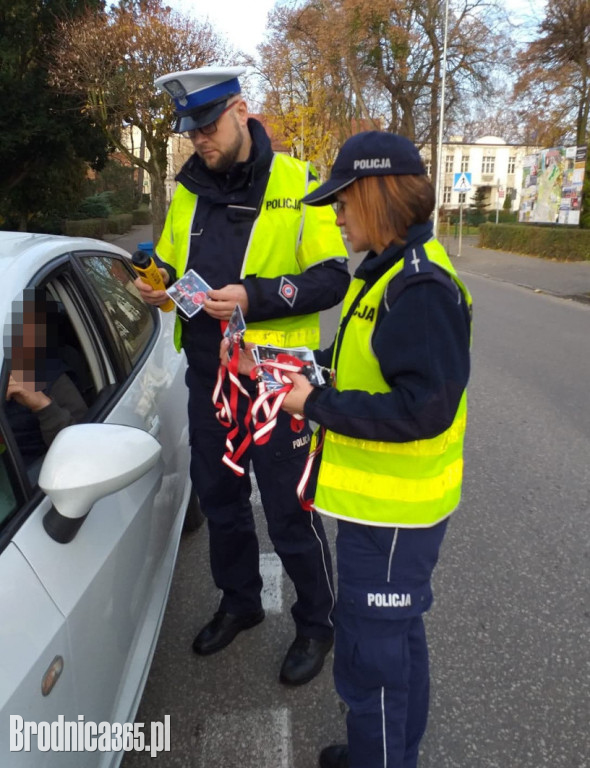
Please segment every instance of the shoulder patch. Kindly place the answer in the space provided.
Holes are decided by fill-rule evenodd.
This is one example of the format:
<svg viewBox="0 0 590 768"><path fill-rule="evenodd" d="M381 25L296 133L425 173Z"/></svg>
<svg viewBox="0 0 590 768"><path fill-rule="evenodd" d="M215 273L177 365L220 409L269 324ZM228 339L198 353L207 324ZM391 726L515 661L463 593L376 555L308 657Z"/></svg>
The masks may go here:
<svg viewBox="0 0 590 768"><path fill-rule="evenodd" d="M293 308L298 290L297 286L286 278L285 276L282 276L279 288L279 294L283 300L285 300L288 305Z"/></svg>

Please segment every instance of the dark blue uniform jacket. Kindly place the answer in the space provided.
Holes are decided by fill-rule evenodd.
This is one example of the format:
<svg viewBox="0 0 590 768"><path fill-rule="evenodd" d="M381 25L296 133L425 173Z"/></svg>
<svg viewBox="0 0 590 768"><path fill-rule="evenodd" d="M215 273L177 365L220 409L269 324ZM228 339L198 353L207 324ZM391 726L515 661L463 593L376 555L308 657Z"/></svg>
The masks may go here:
<svg viewBox="0 0 590 768"><path fill-rule="evenodd" d="M470 313L460 290L448 275L431 262L417 276L410 263L412 249L417 248L432 237L432 225L428 223L410 228L406 246L390 246L380 254L369 252L354 275L372 283L406 253L406 266L390 283L378 314L373 339L373 348L383 376L391 387L391 392L372 395L364 391L339 392L329 387L315 389L306 401L305 415L334 432L358 438L395 442L404 442L433 437L445 431L452 423L470 373ZM315 354L318 363L327 367L331 365L333 347Z"/></svg>

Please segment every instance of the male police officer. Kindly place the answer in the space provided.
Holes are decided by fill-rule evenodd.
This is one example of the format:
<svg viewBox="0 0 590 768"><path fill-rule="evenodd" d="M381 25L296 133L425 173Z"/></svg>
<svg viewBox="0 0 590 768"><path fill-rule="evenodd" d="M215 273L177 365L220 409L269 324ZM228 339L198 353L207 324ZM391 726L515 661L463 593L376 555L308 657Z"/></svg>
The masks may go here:
<svg viewBox="0 0 590 768"><path fill-rule="evenodd" d="M283 154L273 154L269 138L259 122L249 117L238 79L246 69L207 67L159 77L155 83L173 97L177 116L175 130L191 139L195 151L176 178L178 183L156 251L167 285L192 268L212 287L202 311L187 321L177 321L176 343L185 349L188 361L189 417L191 448L191 475L209 526L211 567L214 581L223 594L217 613L194 639L193 650L200 656L215 653L228 645L239 632L263 621L258 545L250 501L251 487L248 472L240 478L221 462L227 434L216 419L211 397L218 366L222 324L239 303L248 327L246 341L283 347L319 346L318 312L340 302L349 284L344 245L330 208L304 208L299 200L318 185L310 165ZM252 447L245 458L252 461L273 545L295 586L297 599L292 608L297 633L281 667L280 681L293 685L306 683L319 673L333 641L333 594L331 560L322 524L316 513L303 513L296 497L296 486L304 468L309 440L309 426L294 434L289 417L282 412L268 445ZM145 301L159 305L167 296L137 281Z"/></svg>

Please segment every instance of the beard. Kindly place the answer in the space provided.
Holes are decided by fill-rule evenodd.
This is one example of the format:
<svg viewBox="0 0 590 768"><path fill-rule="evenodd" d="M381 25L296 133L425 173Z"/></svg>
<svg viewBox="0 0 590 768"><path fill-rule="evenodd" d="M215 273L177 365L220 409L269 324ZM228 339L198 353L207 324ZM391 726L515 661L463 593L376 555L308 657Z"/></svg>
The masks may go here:
<svg viewBox="0 0 590 768"><path fill-rule="evenodd" d="M243 145L244 139L239 128L239 125L235 119L234 124L236 129L234 137L231 143L212 157L205 156L201 158L209 170L219 173L227 173L236 163Z"/></svg>

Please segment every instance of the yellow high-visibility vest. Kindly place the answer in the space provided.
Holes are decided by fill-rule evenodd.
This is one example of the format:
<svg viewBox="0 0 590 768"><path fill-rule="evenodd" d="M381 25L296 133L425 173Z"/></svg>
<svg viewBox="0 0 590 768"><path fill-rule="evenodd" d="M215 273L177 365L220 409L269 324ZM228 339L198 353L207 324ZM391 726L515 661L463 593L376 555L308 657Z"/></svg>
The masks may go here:
<svg viewBox="0 0 590 768"><path fill-rule="evenodd" d="M241 269L241 278L251 275L267 278L276 278L283 275L300 274L310 267L332 258L347 258L347 253L339 230L335 225L335 215L332 207L309 207L301 204L300 199L319 185L316 181L308 182L310 164L282 154L275 154L259 214L253 226ZM189 255L192 224L198 203L198 196L178 184L168 212L163 232L156 249L159 258L174 268L178 279L186 271ZM281 347L306 346L317 349L320 338L318 312L311 314L285 317L247 324L245 340L258 344L270 344ZM175 332L175 346L180 351L181 325L177 318ZM293 290L287 285L284 290Z"/></svg>
<svg viewBox="0 0 590 768"><path fill-rule="evenodd" d="M322 454L314 505L319 512L352 521L371 525L403 527L430 527L450 515L460 502L463 464L463 446L467 413L467 400L464 392L452 425L443 433L433 438L399 443L357 439L327 430ZM372 394L390 392L391 388L383 377L371 343L378 311L388 284L404 267L403 257L367 291L347 324L342 337L337 364L335 387L340 391L364 389ZM440 243L432 239L423 246L428 259L449 273L471 308L471 298ZM343 319L364 285L364 280L354 278L345 298L342 313Z"/></svg>

